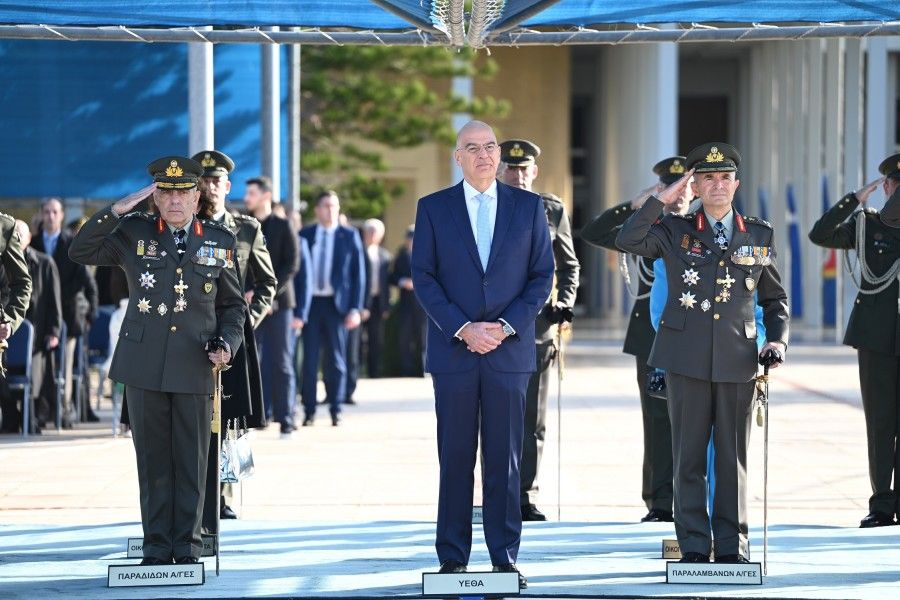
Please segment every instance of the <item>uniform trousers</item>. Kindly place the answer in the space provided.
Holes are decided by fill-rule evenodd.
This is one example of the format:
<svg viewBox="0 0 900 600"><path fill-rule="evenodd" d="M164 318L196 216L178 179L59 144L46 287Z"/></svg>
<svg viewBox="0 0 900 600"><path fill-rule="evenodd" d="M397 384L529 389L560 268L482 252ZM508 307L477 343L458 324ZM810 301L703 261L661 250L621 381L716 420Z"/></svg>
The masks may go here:
<svg viewBox="0 0 900 600"><path fill-rule="evenodd" d="M654 369L648 366L646 357L636 357L637 384L639 389L643 426L642 499L649 510L673 511L673 469L671 428L666 399L651 397L647 391L647 374Z"/></svg>
<svg viewBox="0 0 900 600"><path fill-rule="evenodd" d="M520 474L520 505L525 506L535 504L539 491L538 477L545 439L547 403L553 365L555 361L557 351L553 339L536 342L536 370L529 378L526 395L524 419L524 433Z"/></svg>
<svg viewBox="0 0 900 600"><path fill-rule="evenodd" d="M869 511L892 515L900 513L900 495L896 492L900 482L900 448L897 443L900 431L900 357L858 348L859 373L867 436L869 472L872 492L869 502Z"/></svg>
<svg viewBox="0 0 900 600"><path fill-rule="evenodd" d="M136 454L140 494L141 513L144 536L143 556L162 560L192 556L199 559L202 549L200 531L205 492L205 485L212 413L212 400L210 395L171 393L147 390L126 385L129 415Z"/></svg>
<svg viewBox="0 0 900 600"><path fill-rule="evenodd" d="M496 371L490 366L486 357L479 356L476 368L463 373L432 373L437 421L437 437L440 474L436 543L437 555L441 563L451 559L468 565L471 549L474 472L480 432L481 439L483 475L483 529L492 564L498 565L516 562L520 542L521 525L519 468L522 448L525 394L529 373L509 373Z"/></svg>
<svg viewBox="0 0 900 600"><path fill-rule="evenodd" d="M672 429L672 446L674 465L674 516L676 533L682 553L693 552L710 555L712 535L715 539L715 555L720 556L737 554L748 555L748 532L746 491L746 465L755 385L754 381L739 383L712 382L667 372L668 406ZM714 467L716 480L712 519L707 512L707 449L711 434L715 450Z"/></svg>

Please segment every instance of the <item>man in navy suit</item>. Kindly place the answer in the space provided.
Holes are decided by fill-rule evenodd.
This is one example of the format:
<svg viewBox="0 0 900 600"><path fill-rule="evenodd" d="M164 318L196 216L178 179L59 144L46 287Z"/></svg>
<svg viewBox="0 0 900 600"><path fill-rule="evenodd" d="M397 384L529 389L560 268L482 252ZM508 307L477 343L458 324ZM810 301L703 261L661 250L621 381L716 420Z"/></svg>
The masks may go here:
<svg viewBox="0 0 900 600"><path fill-rule="evenodd" d="M455 158L465 177L459 184L422 198L418 203L412 259L412 275L415 293L429 318L425 369L432 374L435 396L440 483L436 543L441 573L464 573L471 553L473 482L479 426L482 440L484 533L494 571L515 572L521 532L519 465L523 441L525 392L530 374L535 370L535 321L550 292L554 266L547 221L539 195L502 184L495 179L501 151L491 127L473 120L459 130ZM528 584L519 574L520 588Z"/></svg>
<svg viewBox="0 0 900 600"><path fill-rule="evenodd" d="M340 420L341 405L346 398L347 371L346 366L346 355L348 331L360 326L364 292L364 269L362 243L356 230L339 224L340 203L336 192L327 191L320 194L316 201L315 213L319 223L304 228L299 235L310 245L313 288L313 295L308 322L303 331L303 360L302 397L305 414L303 426L310 426L314 422L316 407L316 389L320 347L324 350L323 371L327 402L330 406L332 425L337 426Z"/></svg>

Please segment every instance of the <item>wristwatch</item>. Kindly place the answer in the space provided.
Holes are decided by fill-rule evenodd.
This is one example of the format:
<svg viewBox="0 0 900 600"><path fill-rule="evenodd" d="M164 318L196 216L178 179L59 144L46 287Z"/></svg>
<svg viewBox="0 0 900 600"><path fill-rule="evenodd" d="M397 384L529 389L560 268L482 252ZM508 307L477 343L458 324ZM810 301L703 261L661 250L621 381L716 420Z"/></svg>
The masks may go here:
<svg viewBox="0 0 900 600"><path fill-rule="evenodd" d="M502 324L502 330L504 334L508 337L514 335L515 331L509 324L505 322L501 322Z"/></svg>

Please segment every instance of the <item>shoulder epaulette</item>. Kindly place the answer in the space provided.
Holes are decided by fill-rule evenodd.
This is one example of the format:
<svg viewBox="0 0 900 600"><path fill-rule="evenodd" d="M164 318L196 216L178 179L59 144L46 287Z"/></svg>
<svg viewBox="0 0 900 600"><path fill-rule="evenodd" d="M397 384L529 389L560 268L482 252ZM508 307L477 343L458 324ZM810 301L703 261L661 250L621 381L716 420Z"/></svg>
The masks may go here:
<svg viewBox="0 0 900 600"><path fill-rule="evenodd" d="M249 222L252 223L260 223L255 217L241 213L232 213L232 215L236 220Z"/></svg>
<svg viewBox="0 0 900 600"><path fill-rule="evenodd" d="M557 196L551 193L543 192L538 193L542 199L563 205L562 200Z"/></svg>
<svg viewBox="0 0 900 600"><path fill-rule="evenodd" d="M144 211L134 211L118 216L120 220L124 219L141 218L145 220L155 222L157 216Z"/></svg>
<svg viewBox="0 0 900 600"><path fill-rule="evenodd" d="M864 211L869 214L878 214L879 212L876 208L872 207L865 207Z"/></svg>
<svg viewBox="0 0 900 600"><path fill-rule="evenodd" d="M209 227L226 233L233 238L234 236L233 232L227 227L223 224L211 219L201 219L200 221L204 227Z"/></svg>
<svg viewBox="0 0 900 600"><path fill-rule="evenodd" d="M773 226L767 221L757 217L749 216L744 216L744 222L759 225L766 227L773 230Z"/></svg>
<svg viewBox="0 0 900 600"><path fill-rule="evenodd" d="M692 220L696 217L695 216L696 213L690 213L684 214L676 213L672 212L674 213L669 213L668 217L669 216L680 218L686 220Z"/></svg>

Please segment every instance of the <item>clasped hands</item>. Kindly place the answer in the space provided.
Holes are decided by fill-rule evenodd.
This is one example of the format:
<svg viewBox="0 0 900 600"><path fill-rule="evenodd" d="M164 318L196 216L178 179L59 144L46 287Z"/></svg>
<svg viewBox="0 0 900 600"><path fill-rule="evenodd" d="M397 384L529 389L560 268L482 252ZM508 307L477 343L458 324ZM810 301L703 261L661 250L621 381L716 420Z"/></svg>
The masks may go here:
<svg viewBox="0 0 900 600"><path fill-rule="evenodd" d="M503 325L498 322L473 322L466 325L458 335L466 343L468 350L481 354L486 354L496 349L505 340L507 336L503 331Z"/></svg>

